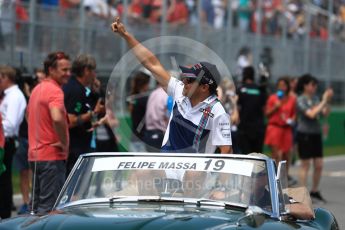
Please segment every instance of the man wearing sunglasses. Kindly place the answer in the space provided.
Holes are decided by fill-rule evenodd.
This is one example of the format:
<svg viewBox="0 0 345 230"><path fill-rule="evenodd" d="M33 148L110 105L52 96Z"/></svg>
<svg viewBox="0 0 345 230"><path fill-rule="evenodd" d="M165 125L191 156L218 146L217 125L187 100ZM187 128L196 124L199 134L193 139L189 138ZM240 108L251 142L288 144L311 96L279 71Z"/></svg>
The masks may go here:
<svg viewBox="0 0 345 230"><path fill-rule="evenodd" d="M132 50L134 54L144 67L151 71L157 80L168 94L174 98L174 104L172 114L162 144L162 152L214 153L218 146L220 153L231 153L231 146L230 118L217 98L217 84L221 78L216 66L207 62L201 62L189 67L180 67L181 70L180 79L171 76L164 68L154 54L134 38L130 33L126 31L125 27L117 16L111 26L113 31L117 33L125 40Z"/></svg>

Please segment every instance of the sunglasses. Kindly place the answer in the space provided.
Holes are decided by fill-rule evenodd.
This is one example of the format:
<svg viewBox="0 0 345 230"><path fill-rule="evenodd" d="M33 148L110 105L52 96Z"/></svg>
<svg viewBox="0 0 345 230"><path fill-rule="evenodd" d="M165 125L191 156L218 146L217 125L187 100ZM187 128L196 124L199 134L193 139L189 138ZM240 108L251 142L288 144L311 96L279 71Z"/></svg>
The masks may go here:
<svg viewBox="0 0 345 230"><path fill-rule="evenodd" d="M69 59L67 55L63 52L57 52L55 55L55 59L59 60L64 59Z"/></svg>
<svg viewBox="0 0 345 230"><path fill-rule="evenodd" d="M195 82L196 80L196 78L184 77L182 77L181 80L184 84L191 84Z"/></svg>

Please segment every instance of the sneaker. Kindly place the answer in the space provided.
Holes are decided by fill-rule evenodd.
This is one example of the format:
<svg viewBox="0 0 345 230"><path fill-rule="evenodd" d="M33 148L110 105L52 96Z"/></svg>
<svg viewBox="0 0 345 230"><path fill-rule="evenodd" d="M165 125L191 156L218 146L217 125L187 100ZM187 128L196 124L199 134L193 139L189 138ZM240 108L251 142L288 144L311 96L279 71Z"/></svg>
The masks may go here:
<svg viewBox="0 0 345 230"><path fill-rule="evenodd" d="M322 201L322 202L326 203L326 201L321 195L319 191L315 191L317 192L310 192L311 199L312 198L318 200L318 201Z"/></svg>
<svg viewBox="0 0 345 230"><path fill-rule="evenodd" d="M17 212L18 215L25 214L29 212L28 204L23 204L19 209L18 214Z"/></svg>

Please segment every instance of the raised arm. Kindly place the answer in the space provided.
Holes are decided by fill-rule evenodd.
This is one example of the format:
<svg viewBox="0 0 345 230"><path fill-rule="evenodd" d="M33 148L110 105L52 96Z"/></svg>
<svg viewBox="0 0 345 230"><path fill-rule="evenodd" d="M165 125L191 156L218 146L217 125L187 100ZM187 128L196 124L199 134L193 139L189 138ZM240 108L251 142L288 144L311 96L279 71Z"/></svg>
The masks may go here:
<svg viewBox="0 0 345 230"><path fill-rule="evenodd" d="M323 112L326 107L328 106L328 102L330 101L334 94L332 89L326 89L322 97L322 99L320 103L312 108L307 110L305 114L306 114L306 116L312 119L314 119L319 113Z"/></svg>
<svg viewBox="0 0 345 230"><path fill-rule="evenodd" d="M145 47L138 41L137 41L133 35L126 31L125 27L121 22L119 17L116 17L114 22L111 25L113 32L118 33L127 43L132 50L134 54L143 66L149 70L155 77L157 81L161 84L164 89L166 90L170 79L170 75L164 68L158 59L150 50Z"/></svg>

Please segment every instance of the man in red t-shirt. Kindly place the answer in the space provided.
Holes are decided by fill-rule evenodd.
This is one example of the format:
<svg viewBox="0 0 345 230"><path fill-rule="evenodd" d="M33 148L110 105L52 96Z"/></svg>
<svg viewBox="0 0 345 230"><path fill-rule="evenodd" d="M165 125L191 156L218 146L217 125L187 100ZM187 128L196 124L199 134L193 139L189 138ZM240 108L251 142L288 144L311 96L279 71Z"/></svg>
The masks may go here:
<svg viewBox="0 0 345 230"><path fill-rule="evenodd" d="M33 191L34 193L33 210L39 214L46 214L51 210L63 185L65 180L66 168L65 164L68 154L69 142L67 113L64 104L64 96L61 85L66 84L70 76L71 65L68 56L62 52L55 52L48 55L44 63L44 69L48 77L35 87L31 95L27 109L29 150L28 156L35 180Z"/></svg>

